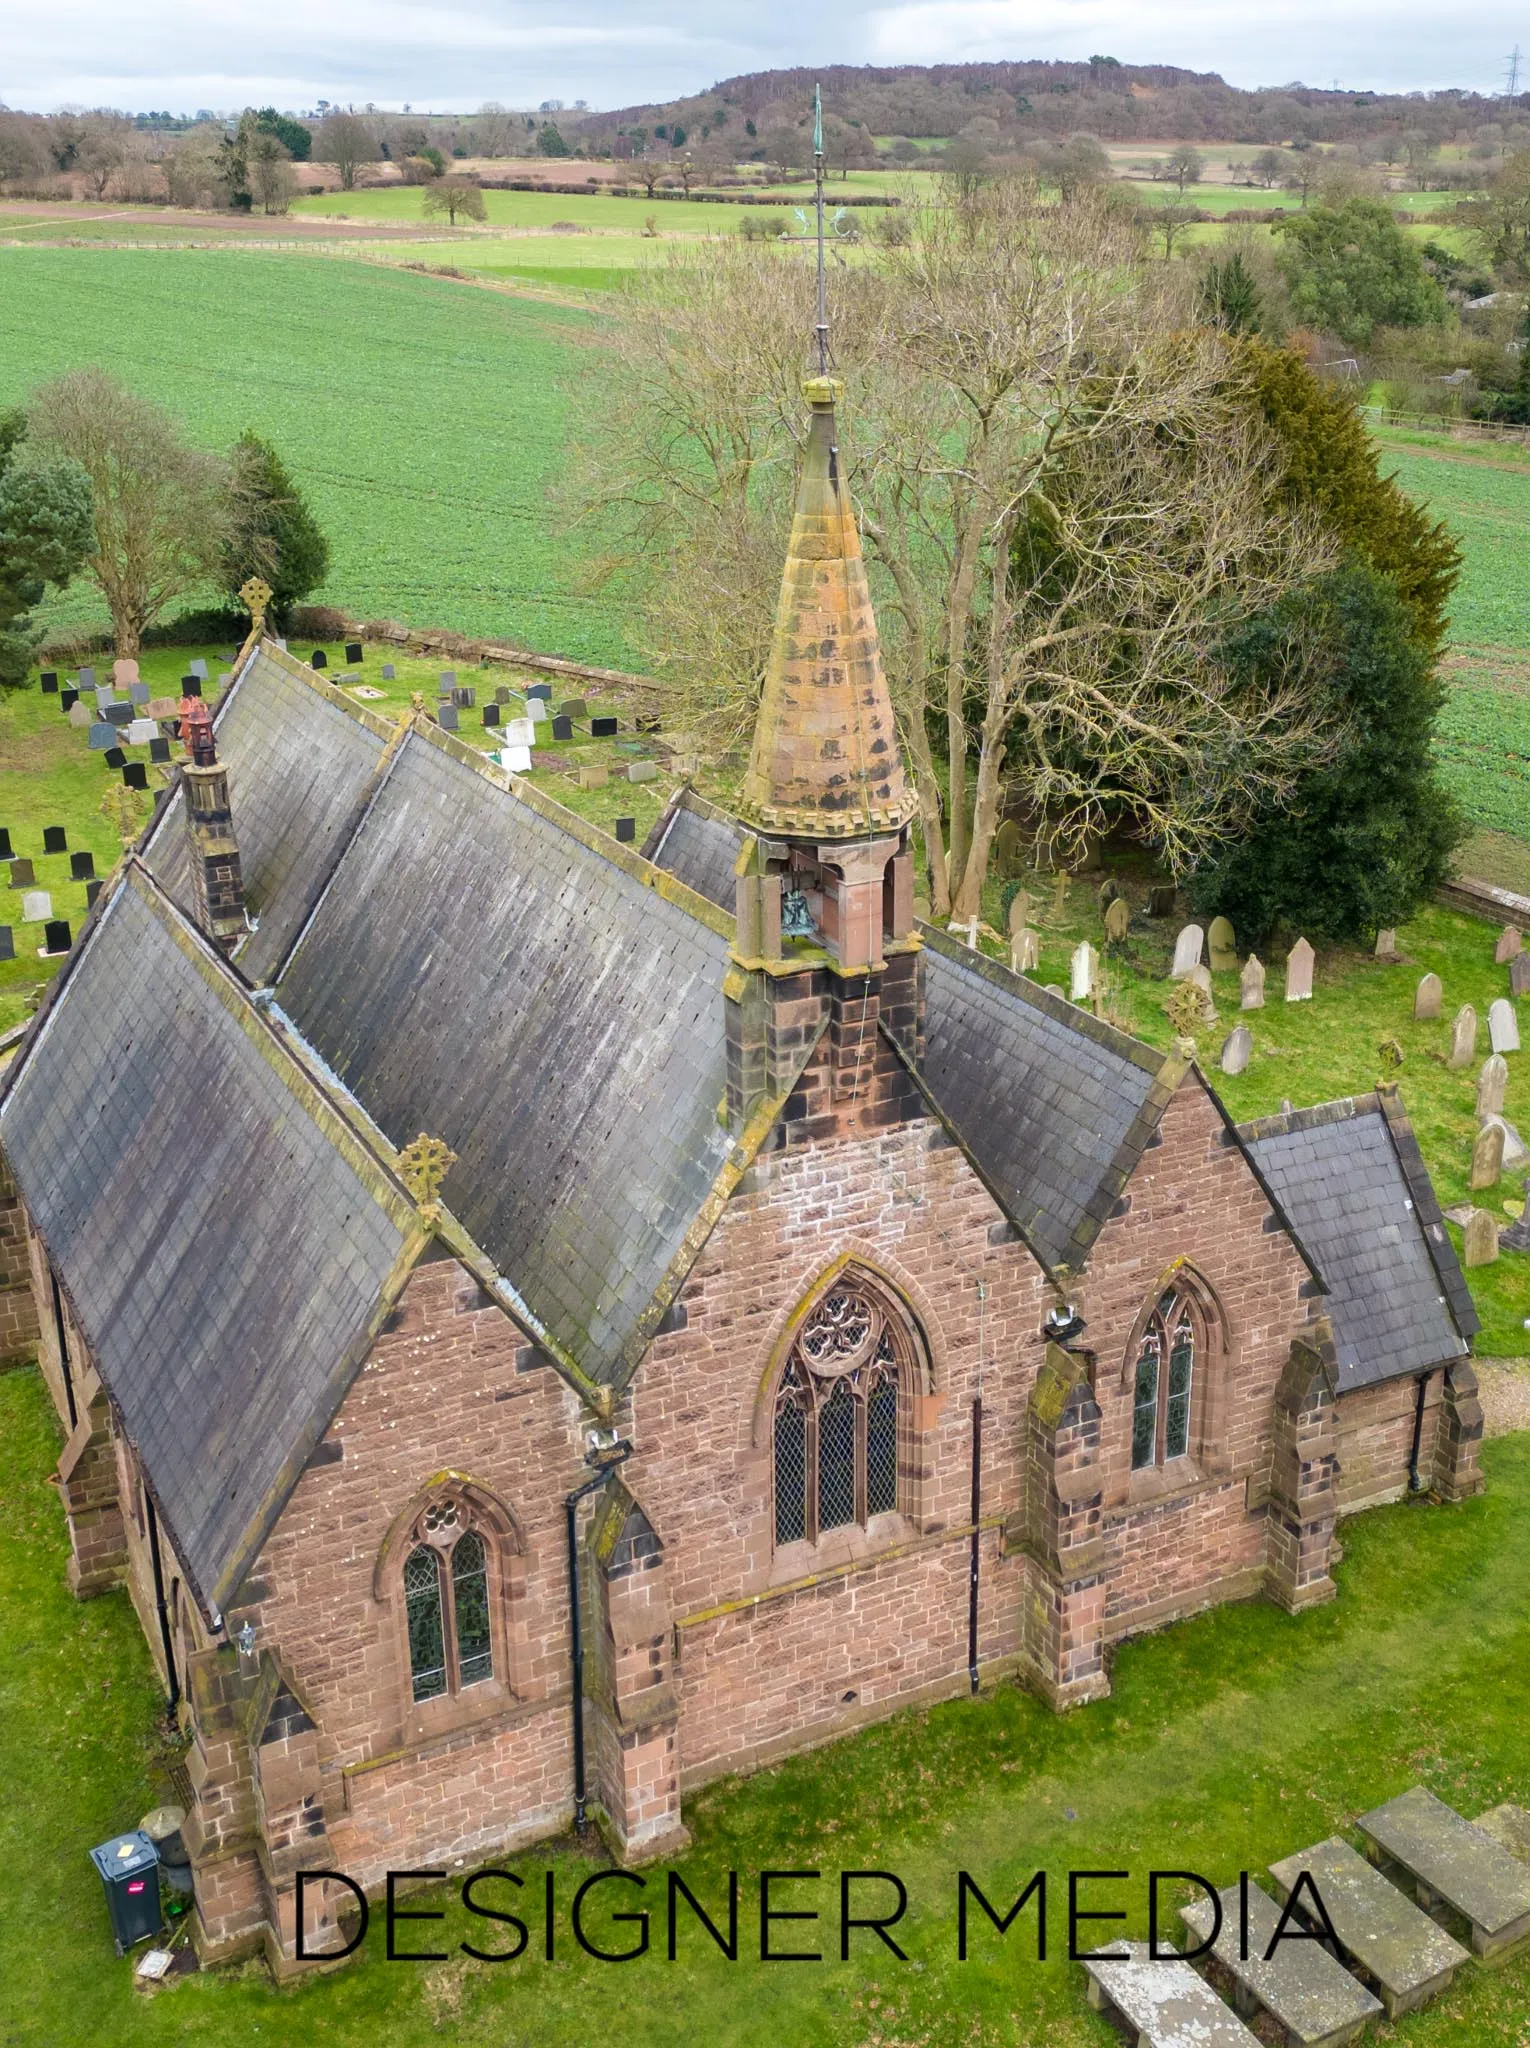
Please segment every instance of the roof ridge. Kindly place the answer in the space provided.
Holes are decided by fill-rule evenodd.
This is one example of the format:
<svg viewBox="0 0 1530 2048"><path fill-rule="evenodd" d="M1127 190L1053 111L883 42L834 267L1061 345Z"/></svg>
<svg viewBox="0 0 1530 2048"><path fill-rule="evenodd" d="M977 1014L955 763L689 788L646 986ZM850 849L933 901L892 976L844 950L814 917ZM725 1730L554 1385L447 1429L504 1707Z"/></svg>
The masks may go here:
<svg viewBox="0 0 1530 2048"><path fill-rule="evenodd" d="M1445 1220L1410 1119L1405 1110L1397 1083L1379 1085L1374 1096L1413 1202L1415 1214L1429 1257L1444 1290L1450 1316L1467 1346L1482 1326L1451 1240L1443 1227Z"/></svg>
<svg viewBox="0 0 1530 2048"><path fill-rule="evenodd" d="M1245 1120L1233 1126L1239 1137L1251 1142L1277 1135L1350 1121L1361 1116L1383 1113L1375 1091L1366 1094L1336 1098L1308 1107L1277 1112L1264 1117Z"/></svg>

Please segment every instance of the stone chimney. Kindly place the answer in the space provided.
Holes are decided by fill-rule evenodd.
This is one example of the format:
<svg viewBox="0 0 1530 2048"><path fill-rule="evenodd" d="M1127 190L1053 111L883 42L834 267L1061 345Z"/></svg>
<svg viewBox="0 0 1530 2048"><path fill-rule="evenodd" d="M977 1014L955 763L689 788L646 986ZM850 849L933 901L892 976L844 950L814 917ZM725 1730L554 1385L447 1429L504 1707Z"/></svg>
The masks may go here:
<svg viewBox="0 0 1530 2048"><path fill-rule="evenodd" d="M226 768L218 762L211 713L202 698L187 696L180 704L180 727L186 754L182 767L186 796L185 814L195 921L224 954L231 954L248 927L238 845L234 835Z"/></svg>

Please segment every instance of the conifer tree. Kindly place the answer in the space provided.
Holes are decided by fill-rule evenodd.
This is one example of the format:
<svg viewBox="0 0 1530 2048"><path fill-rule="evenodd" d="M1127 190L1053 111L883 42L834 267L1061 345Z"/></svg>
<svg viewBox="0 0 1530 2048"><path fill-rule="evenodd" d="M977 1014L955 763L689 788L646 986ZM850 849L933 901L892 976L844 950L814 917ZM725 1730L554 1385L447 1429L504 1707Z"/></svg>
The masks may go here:
<svg viewBox="0 0 1530 2048"><path fill-rule="evenodd" d="M272 445L248 429L231 449L232 507L229 536L224 550L223 585L235 594L250 576L260 576L272 589L272 614L278 621L325 580L329 564L329 545L299 489Z"/></svg>
<svg viewBox="0 0 1530 2048"><path fill-rule="evenodd" d="M65 459L22 468L15 463L15 452L27 433L24 413L0 413L0 687L13 688L24 685L41 633L33 616L49 582L60 589L82 565L93 541L92 498L89 476L77 463Z"/></svg>

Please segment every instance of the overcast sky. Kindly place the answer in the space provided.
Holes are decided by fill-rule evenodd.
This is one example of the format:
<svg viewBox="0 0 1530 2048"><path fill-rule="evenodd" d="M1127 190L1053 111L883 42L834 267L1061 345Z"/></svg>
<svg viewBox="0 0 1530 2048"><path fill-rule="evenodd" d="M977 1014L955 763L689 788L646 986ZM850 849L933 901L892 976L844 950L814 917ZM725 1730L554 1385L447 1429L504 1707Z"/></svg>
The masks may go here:
<svg viewBox="0 0 1530 2048"><path fill-rule="evenodd" d="M329 101L470 110L489 98L524 107L552 97L610 107L691 93L738 72L795 64L943 62L1013 58L1084 58L1098 51L1131 62L1173 62L1248 87L1292 81L1405 91L1454 86L1499 91L1515 40L1530 48L1530 0L1455 8L1438 0L1242 0L931 0L849 1L829 10L815 0L393 0L67 0L27 8L9 0L0 40L0 103L45 110L68 104L190 111L267 103L294 110Z"/></svg>

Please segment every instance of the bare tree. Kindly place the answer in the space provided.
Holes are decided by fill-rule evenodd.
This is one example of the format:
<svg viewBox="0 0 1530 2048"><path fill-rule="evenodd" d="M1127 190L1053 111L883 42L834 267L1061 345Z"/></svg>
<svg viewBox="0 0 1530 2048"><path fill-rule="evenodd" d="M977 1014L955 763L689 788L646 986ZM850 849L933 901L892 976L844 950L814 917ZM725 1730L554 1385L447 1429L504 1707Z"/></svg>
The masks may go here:
<svg viewBox="0 0 1530 2048"><path fill-rule="evenodd" d="M170 603L203 585L216 571L228 510L228 472L224 462L184 444L171 417L97 369L72 372L38 390L30 403L31 430L36 446L79 462L91 480L95 545L85 566L107 602L119 657L137 656L144 632Z"/></svg>
<svg viewBox="0 0 1530 2048"><path fill-rule="evenodd" d="M103 112L87 116L76 149L74 167L82 175L88 194L97 201L104 200L112 178L127 161L132 130L131 124L119 116Z"/></svg>
<svg viewBox="0 0 1530 2048"><path fill-rule="evenodd" d="M1483 195L1460 206L1459 213L1469 222L1482 253L1507 282L1520 285L1530 284L1530 147L1507 158Z"/></svg>
<svg viewBox="0 0 1530 2048"><path fill-rule="evenodd" d="M276 136L257 131L251 139L248 157L248 172L252 194L268 216L286 214L298 187L288 151Z"/></svg>
<svg viewBox="0 0 1530 2048"><path fill-rule="evenodd" d="M313 153L315 160L333 164L340 174L342 189L349 191L354 189L357 172L361 165L376 161L379 153L377 141L371 128L363 118L347 113L335 112L325 116L314 131Z"/></svg>
<svg viewBox="0 0 1530 2048"><path fill-rule="evenodd" d="M1192 145L1182 144L1173 150L1165 161L1166 176L1173 181L1182 196L1187 183L1200 182L1204 169L1204 158Z"/></svg>
<svg viewBox="0 0 1530 2048"><path fill-rule="evenodd" d="M1279 149L1268 148L1261 151L1253 158L1249 168L1252 176L1267 190L1282 182L1287 168L1287 159Z"/></svg>
<svg viewBox="0 0 1530 2048"><path fill-rule="evenodd" d="M1320 538L1275 508L1273 465L1216 335L1185 336L1178 301L1143 258L1140 232L1105 190L1046 205L1026 181L1004 177L963 201L919 210L907 245L832 274L836 351L853 400L841 422L841 457L855 499L881 620L885 660L914 770L934 909L974 915L1007 789L1065 855L1110 816L1129 815L1178 867L1215 831L1287 785L1325 743L1299 678L1250 698L1217 661L1219 634L1327 561ZM767 650L799 421L805 279L795 251L706 244L633 284L628 317L610 335L622 367L616 413L586 452L591 497L650 561L650 640L681 717L722 749L747 733Z"/></svg>
<svg viewBox="0 0 1530 2048"><path fill-rule="evenodd" d="M1147 211L1155 237L1161 240L1165 261L1172 260L1175 244L1184 238L1197 218L1197 209L1169 200L1150 207Z"/></svg>
<svg viewBox="0 0 1530 2048"><path fill-rule="evenodd" d="M422 213L425 218L447 217L450 225L455 226L459 216L481 223L486 217L484 194L476 180L467 176L450 174L433 181L425 186L422 196Z"/></svg>

